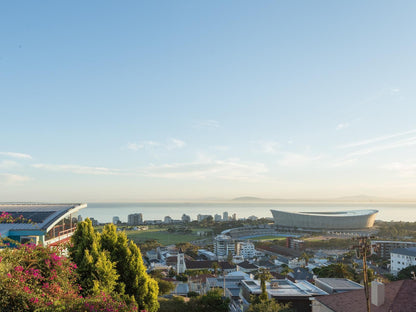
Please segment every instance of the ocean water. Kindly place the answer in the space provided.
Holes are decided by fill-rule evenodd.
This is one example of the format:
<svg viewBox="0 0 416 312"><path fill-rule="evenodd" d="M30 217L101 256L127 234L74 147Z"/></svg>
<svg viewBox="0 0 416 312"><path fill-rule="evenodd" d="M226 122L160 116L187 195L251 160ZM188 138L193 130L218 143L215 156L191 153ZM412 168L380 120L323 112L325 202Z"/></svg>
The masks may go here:
<svg viewBox="0 0 416 312"><path fill-rule="evenodd" d="M246 218L253 215L259 217L273 217L269 209L274 209L292 212L307 211L339 211L352 210L375 209L379 211L375 220L392 221L416 222L416 203L312 203L238 203L234 202L230 203L193 203L189 202L179 203L139 203L87 203L88 207L79 211L83 218L92 217L102 223L111 222L114 216L118 216L122 222L127 222L127 215L134 213L143 213L143 220L163 220L165 216L169 216L174 219L180 219L183 213L190 216L192 220L196 220L198 214L209 214L213 216L218 213L222 216L223 212L227 211L230 218L235 212L238 218Z"/></svg>

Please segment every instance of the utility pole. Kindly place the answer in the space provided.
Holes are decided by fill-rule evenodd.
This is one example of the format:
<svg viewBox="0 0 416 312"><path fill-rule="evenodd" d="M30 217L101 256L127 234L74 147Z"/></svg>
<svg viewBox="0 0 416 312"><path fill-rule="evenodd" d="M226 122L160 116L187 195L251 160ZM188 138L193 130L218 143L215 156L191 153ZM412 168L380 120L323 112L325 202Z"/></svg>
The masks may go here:
<svg viewBox="0 0 416 312"><path fill-rule="evenodd" d="M354 239L357 241L357 244L352 247L356 250L356 254L358 258L362 258L363 260L363 276L364 286L366 301L367 312L370 312L369 284L367 270L367 254L371 252L371 237L367 236L361 236Z"/></svg>

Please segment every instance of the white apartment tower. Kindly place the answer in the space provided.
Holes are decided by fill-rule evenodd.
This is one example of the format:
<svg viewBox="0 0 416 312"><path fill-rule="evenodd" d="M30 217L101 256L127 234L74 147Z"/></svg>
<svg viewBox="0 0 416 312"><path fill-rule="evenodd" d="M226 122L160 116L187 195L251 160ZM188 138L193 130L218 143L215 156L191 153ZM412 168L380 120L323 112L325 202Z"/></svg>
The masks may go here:
<svg viewBox="0 0 416 312"><path fill-rule="evenodd" d="M221 258L224 259L230 254L234 256L235 254L235 241L230 237L226 235L217 235L214 239L214 252L219 259Z"/></svg>

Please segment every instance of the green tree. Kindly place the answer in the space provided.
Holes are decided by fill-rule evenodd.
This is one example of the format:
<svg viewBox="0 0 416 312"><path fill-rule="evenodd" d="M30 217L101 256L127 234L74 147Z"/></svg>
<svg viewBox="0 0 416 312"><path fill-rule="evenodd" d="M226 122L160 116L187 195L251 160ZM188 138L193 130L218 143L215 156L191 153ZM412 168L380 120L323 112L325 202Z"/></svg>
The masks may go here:
<svg viewBox="0 0 416 312"><path fill-rule="evenodd" d="M353 280L357 279L356 278L356 272L353 268L346 265L342 263L338 263L334 264L331 264L327 266L325 266L321 268L317 268L313 269L313 271L318 277L339 278L347 278Z"/></svg>
<svg viewBox="0 0 416 312"><path fill-rule="evenodd" d="M308 266L308 262L310 258L310 256L305 252L303 252L299 258L300 261L301 259L305 260L305 266Z"/></svg>
<svg viewBox="0 0 416 312"><path fill-rule="evenodd" d="M202 296L194 297L189 301L188 306L184 311L197 312L226 312L230 311L229 303L231 299L222 297L222 291L219 289L212 289Z"/></svg>
<svg viewBox="0 0 416 312"><path fill-rule="evenodd" d="M120 286L118 290L123 291L128 295L133 296L139 307L139 311L141 308L150 312L154 312L158 310L159 304L157 299L158 295L158 283L146 273L146 268L143 263L142 256L140 250L135 243L128 239L124 232L117 233L116 228L113 224L107 224L104 228L101 235L101 240L102 248L110 253L110 258L116 265L116 269L120 276L119 281Z"/></svg>
<svg viewBox="0 0 416 312"><path fill-rule="evenodd" d="M261 293L258 298L258 302L265 301L268 299L268 295L266 285L266 281L269 281L272 277L269 270L268 269L260 268L256 276L257 279L260 279L261 291Z"/></svg>
<svg viewBox="0 0 416 312"><path fill-rule="evenodd" d="M158 283L159 295L162 295L171 293L175 288L175 284L171 282L161 279L156 279L157 283Z"/></svg>
<svg viewBox="0 0 416 312"><path fill-rule="evenodd" d="M286 276L287 275L291 272L293 272L293 268L292 270L287 264L282 264L281 267L281 272L280 272L281 274Z"/></svg>
<svg viewBox="0 0 416 312"><path fill-rule="evenodd" d="M118 275L113 264L108 257L108 254L100 249L100 238L98 233L96 233L91 222L88 218L84 221L79 223L76 230L71 238L72 245L69 248L69 255L71 259L78 266L77 271L79 275L79 284L81 285L83 294L97 294L101 292L110 293L113 291L117 283Z"/></svg>
<svg viewBox="0 0 416 312"><path fill-rule="evenodd" d="M397 280L411 279L415 279L416 270L416 266L410 266L406 268L405 268L398 272L397 276Z"/></svg>
<svg viewBox="0 0 416 312"><path fill-rule="evenodd" d="M268 299L257 303L251 304L247 312L286 312L292 311L289 305L283 305L279 304L273 299Z"/></svg>

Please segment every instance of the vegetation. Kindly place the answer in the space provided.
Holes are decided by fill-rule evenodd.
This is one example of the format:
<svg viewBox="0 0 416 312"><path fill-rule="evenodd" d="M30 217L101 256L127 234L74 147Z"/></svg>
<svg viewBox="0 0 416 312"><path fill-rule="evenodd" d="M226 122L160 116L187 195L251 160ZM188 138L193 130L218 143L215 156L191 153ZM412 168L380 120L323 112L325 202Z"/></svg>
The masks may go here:
<svg viewBox="0 0 416 312"><path fill-rule="evenodd" d="M1 311L9 312L16 311L41 311L45 312L62 311L118 311L122 312L137 311L137 306L133 303L126 303L118 294L101 292L84 295L79 294L81 287L78 283L77 265L61 254L60 249L27 244L29 245L19 245L15 248L6 248L2 251L0 259L0 303Z"/></svg>
<svg viewBox="0 0 416 312"><path fill-rule="evenodd" d="M188 302L185 302L183 298L174 297L174 298L169 300L163 299L160 300L160 307L159 312L181 312L185 311L190 312L226 312L230 311L229 305L230 301L229 298L222 298L222 291L217 289L209 290L206 295L192 296Z"/></svg>
<svg viewBox="0 0 416 312"><path fill-rule="evenodd" d="M416 222L387 222L377 221L376 224L379 230L377 235L381 238L386 238L390 240L395 239L406 240L406 239L410 240L416 238Z"/></svg>
<svg viewBox="0 0 416 312"><path fill-rule="evenodd" d="M290 307L290 305L285 305L279 304L273 299L268 299L252 304L251 304L247 312L288 312L293 311Z"/></svg>
<svg viewBox="0 0 416 312"><path fill-rule="evenodd" d="M406 268L405 268L398 272L397 276L397 280L410 279L416 279L415 275L416 273L416 266L410 266Z"/></svg>
<svg viewBox="0 0 416 312"><path fill-rule="evenodd" d="M334 264L331 264L327 266L325 266L321 268L317 268L313 269L314 274L321 278L347 278L351 280L356 280L357 278L357 274L355 270L353 268L346 265L342 263L338 263Z"/></svg>
<svg viewBox="0 0 416 312"><path fill-rule="evenodd" d="M79 274L79 281L83 286L82 291L87 294L95 294L99 291L108 294L115 293L128 303L137 304L140 310L144 309L150 312L154 312L158 310L159 305L157 300L158 292L158 286L156 281L147 275L139 248L130 240L128 240L125 232L117 232L116 228L112 223L105 226L101 234L94 230L90 220L87 219L79 224L72 238L73 245L69 248L69 253L71 258L78 266L77 271Z"/></svg>

